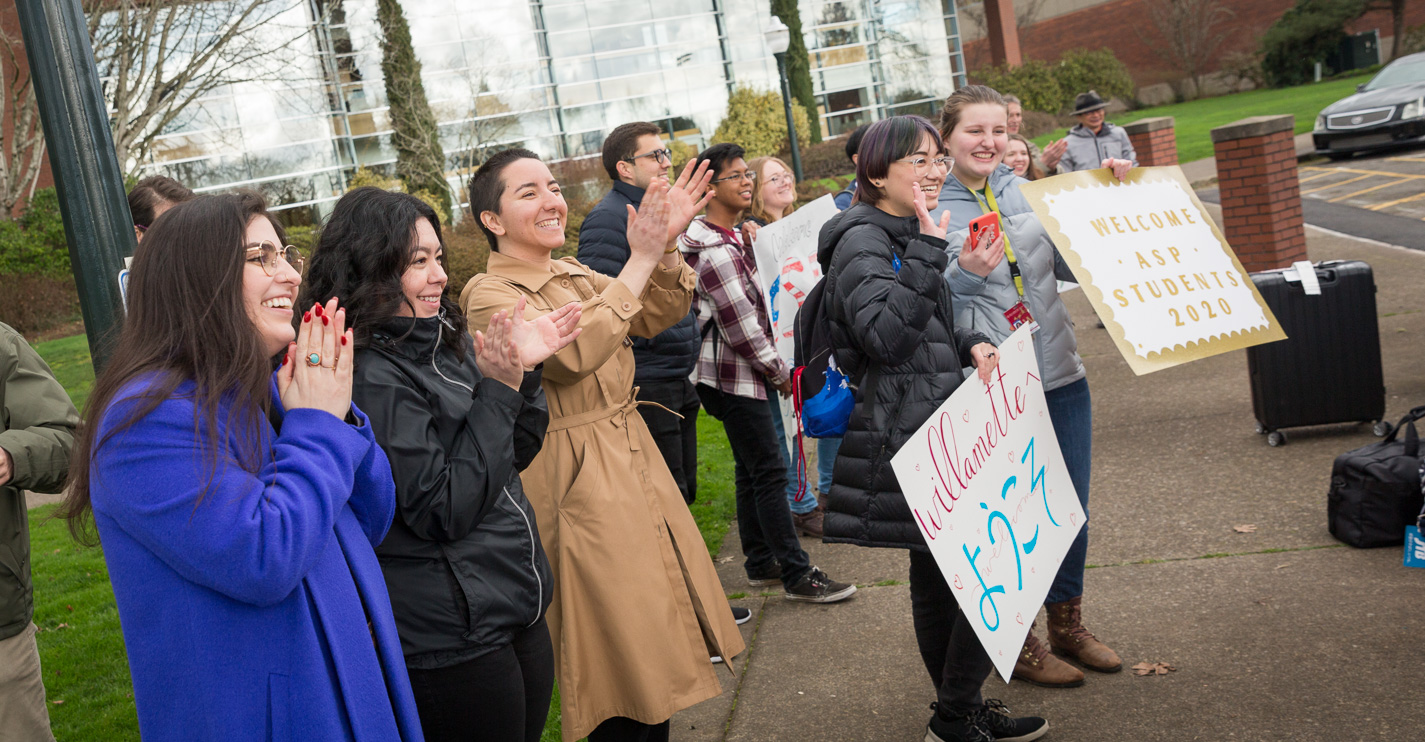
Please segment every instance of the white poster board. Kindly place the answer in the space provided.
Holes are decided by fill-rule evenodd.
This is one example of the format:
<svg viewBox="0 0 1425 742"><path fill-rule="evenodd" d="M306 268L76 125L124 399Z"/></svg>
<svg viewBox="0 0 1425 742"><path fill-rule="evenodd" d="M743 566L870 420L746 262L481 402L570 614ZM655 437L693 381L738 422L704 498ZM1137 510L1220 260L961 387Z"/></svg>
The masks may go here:
<svg viewBox="0 0 1425 742"><path fill-rule="evenodd" d="M962 609L1003 679L1008 682L1028 631L1069 548L1086 519L1069 476L1052 426L1029 329L1023 326L1000 346L1001 363L988 387L973 374L902 447L891 462L914 519Z"/></svg>
<svg viewBox="0 0 1425 742"><path fill-rule="evenodd" d="M763 298L767 301L774 339L779 353L790 362L794 355L793 333L796 314L809 292L821 278L821 269L816 256L819 232L826 221L838 213L833 196L826 195L802 207L789 216L759 229L753 246Z"/></svg>
<svg viewBox="0 0 1425 742"><path fill-rule="evenodd" d="M1076 277L1131 368L1140 375L1212 355L1286 338L1284 333L1212 218L1208 215L1178 167L1135 167L1121 183L1105 169L1076 172L1020 185L1020 189Z"/></svg>

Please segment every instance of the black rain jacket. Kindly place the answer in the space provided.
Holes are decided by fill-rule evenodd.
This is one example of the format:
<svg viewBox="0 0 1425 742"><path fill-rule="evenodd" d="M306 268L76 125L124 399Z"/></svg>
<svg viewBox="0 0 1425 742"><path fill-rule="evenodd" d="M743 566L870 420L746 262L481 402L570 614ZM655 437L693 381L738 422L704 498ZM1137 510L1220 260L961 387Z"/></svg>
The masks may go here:
<svg viewBox="0 0 1425 742"><path fill-rule="evenodd" d="M828 283L823 296L834 355L839 365L858 386L857 401L835 463L824 525L825 541L875 547L907 548L928 551L901 491L890 461L904 443L962 383L962 368L971 365L971 347L990 340L983 334L954 326L950 288L942 276L948 262L945 240L921 235L916 217L896 217L859 202L826 222L819 235L818 259Z"/></svg>
<svg viewBox="0 0 1425 742"><path fill-rule="evenodd" d="M539 370L526 373L519 392L480 374L474 362L473 340L465 334L466 357L462 364L441 340L451 329L439 318L396 318L382 325L356 356L353 402L368 415L376 440L389 459L396 486L397 512L384 542L377 548L408 667L427 670L459 664L510 643L515 633L538 622L552 599L552 575L538 535L534 513L524 494L519 474L540 451L549 418Z"/></svg>

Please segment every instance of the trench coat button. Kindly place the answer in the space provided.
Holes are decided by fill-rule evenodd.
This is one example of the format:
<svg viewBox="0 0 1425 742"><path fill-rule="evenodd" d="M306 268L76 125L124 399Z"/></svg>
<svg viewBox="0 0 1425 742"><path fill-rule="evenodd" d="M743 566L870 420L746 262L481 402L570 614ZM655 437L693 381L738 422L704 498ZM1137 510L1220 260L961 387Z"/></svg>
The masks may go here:
<svg viewBox="0 0 1425 742"><path fill-rule="evenodd" d="M571 282L567 279L562 279L561 282L561 286L567 288L571 286Z"/></svg>
<svg viewBox="0 0 1425 742"><path fill-rule="evenodd" d="M622 308L627 311L627 310L631 310L631 303L627 302L622 303Z"/></svg>

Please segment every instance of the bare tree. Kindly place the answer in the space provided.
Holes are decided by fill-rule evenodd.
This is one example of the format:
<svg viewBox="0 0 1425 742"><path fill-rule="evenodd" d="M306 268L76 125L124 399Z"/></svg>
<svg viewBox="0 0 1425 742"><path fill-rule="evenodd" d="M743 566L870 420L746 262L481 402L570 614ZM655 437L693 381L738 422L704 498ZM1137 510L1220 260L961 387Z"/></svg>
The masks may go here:
<svg viewBox="0 0 1425 742"><path fill-rule="evenodd" d="M1174 85L1180 97L1190 98L1183 82L1191 81L1193 96L1201 93L1203 80L1210 66L1217 58L1217 53L1232 31L1226 24L1236 14L1218 0L1148 0L1147 9L1151 21L1165 43L1144 36L1144 41L1162 58L1185 77Z"/></svg>
<svg viewBox="0 0 1425 742"><path fill-rule="evenodd" d="M112 135L122 171L132 176L149 157L156 139L197 102L232 85L253 82L293 81L315 76L309 71L293 70L293 47L308 35L310 19L303 14L301 22L285 21L280 17L304 4L299 0L82 0L99 73L110 108Z"/></svg>
<svg viewBox="0 0 1425 742"><path fill-rule="evenodd" d="M499 46L488 39L478 40L480 54L467 54L470 66L458 73L464 95L455 103L445 103L440 106L453 120L442 125L455 127L454 145L448 153L449 164L461 175L462 192L469 175L482 164L490 153L520 131L519 120L507 93L501 92L514 86L514 82L497 61L503 59Z"/></svg>
<svg viewBox="0 0 1425 742"><path fill-rule="evenodd" d="M0 127L0 218L9 218L18 203L32 194L42 168L44 153L44 140L34 90L28 70L28 65L22 62L24 51L21 42L0 31L0 120L5 119L8 112L10 120L8 135L4 127Z"/></svg>
<svg viewBox="0 0 1425 742"><path fill-rule="evenodd" d="M1389 62L1403 55L1404 47L1403 43L1406 38L1406 25L1405 8L1406 0L1379 0L1375 2L1371 2L1366 5L1366 11L1387 10L1392 14L1393 42L1392 53Z"/></svg>

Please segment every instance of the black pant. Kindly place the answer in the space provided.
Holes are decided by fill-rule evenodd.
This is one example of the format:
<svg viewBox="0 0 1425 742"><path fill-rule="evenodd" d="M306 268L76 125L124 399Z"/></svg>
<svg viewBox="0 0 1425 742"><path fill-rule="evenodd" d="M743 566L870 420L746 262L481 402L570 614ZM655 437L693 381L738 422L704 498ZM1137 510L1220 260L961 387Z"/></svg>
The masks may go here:
<svg viewBox="0 0 1425 742"><path fill-rule="evenodd" d="M670 721L666 720L660 724L648 725L627 717L613 717L602 722L587 738L588 742L668 742L670 733Z"/></svg>
<svg viewBox="0 0 1425 742"><path fill-rule="evenodd" d="M774 559L781 564L781 578L784 586L791 587L810 570L809 556L800 547L785 494L786 474L768 403L764 400L730 394L700 383L696 388L704 408L723 424L734 456L737 518L748 575L767 574L772 567Z"/></svg>
<svg viewBox="0 0 1425 742"><path fill-rule="evenodd" d="M700 404L694 385L685 378L671 380L647 381L638 382L639 400L654 402L669 409L667 410L652 405L640 405L638 409L679 488L686 503L690 505L696 501L697 481L697 420ZM668 410L682 415L682 420Z"/></svg>
<svg viewBox="0 0 1425 742"><path fill-rule="evenodd" d="M968 619L959 608L956 599L931 554L912 550L910 554L910 592L916 637L922 659L937 689L937 698L941 711L952 713L983 704L980 689L994 667Z"/></svg>
<svg viewBox="0 0 1425 742"><path fill-rule="evenodd" d="M551 637L543 617L539 622L515 635L513 643L462 664L430 670L408 669L425 739L429 742L467 742L471 740L488 740L492 742L537 742L542 734L551 700L554 678L554 666Z"/></svg>

